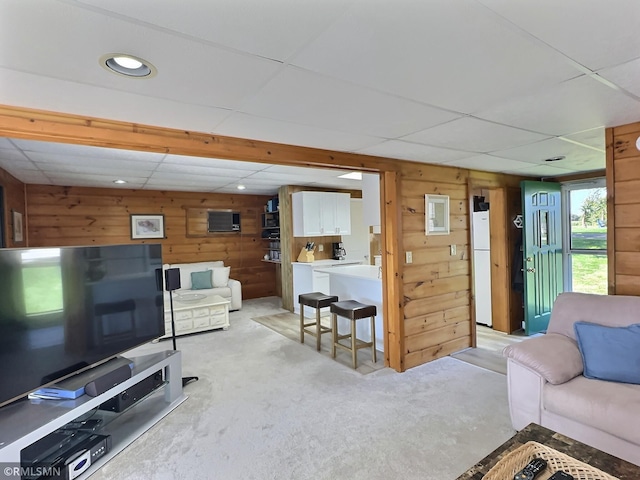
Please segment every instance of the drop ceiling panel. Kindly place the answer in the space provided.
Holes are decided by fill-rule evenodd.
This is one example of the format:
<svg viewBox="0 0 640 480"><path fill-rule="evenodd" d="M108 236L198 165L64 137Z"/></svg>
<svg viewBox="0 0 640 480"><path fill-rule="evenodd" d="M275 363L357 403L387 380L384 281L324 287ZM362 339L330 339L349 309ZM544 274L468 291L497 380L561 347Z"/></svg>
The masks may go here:
<svg viewBox="0 0 640 480"><path fill-rule="evenodd" d="M276 195L278 192L278 188L269 186L255 186L250 190L239 190L234 186L224 186L226 187L215 188L214 192L218 193L241 194L252 195L250 194L265 195Z"/></svg>
<svg viewBox="0 0 640 480"><path fill-rule="evenodd" d="M0 12L1 18L12 18L12 22L4 22L2 35L11 40L13 47L0 49L0 66L24 72L38 72L49 77L68 80L192 104L228 108L234 106L247 95L252 93L280 68L280 63L254 56L236 53L142 25L134 25L119 18L109 17L70 4L50 1L38 2L38 8L33 8L30 2L9 1L1 3ZM158 75L152 78L133 81L129 78L110 73L99 65L101 55L116 52L129 53L148 60L158 68ZM37 48L33 48L33 34L36 30L42 37L56 40L39 42Z"/></svg>
<svg viewBox="0 0 640 480"><path fill-rule="evenodd" d="M529 94L476 113L475 116L497 122L550 135L566 135L598 127L620 125L639 120L640 103L588 76L584 76L541 91Z"/></svg>
<svg viewBox="0 0 640 480"><path fill-rule="evenodd" d="M533 2L494 0L478 0L482 3L544 42L553 46L569 57L593 70L625 62L638 56L640 49L640 37L636 34L640 18L640 3L636 0L616 0L616 2L607 2L599 0L540 0Z"/></svg>
<svg viewBox="0 0 640 480"><path fill-rule="evenodd" d="M70 181L82 182L83 179L94 184L99 184L103 186L108 186L113 187L113 177L97 174L88 174L80 172L69 171L61 172L56 170L54 171L43 171L44 174L58 185L71 185ZM126 175L121 177L129 183L134 183L143 184L147 177L132 175ZM79 185L81 183L72 183L75 185Z"/></svg>
<svg viewBox="0 0 640 480"><path fill-rule="evenodd" d="M234 178L215 176L204 176L195 174L185 173L178 175L173 172L167 172L157 171L150 174L148 181L151 183L157 182L170 183L183 183L188 185L196 183L205 186L224 185L237 180Z"/></svg>
<svg viewBox="0 0 640 480"><path fill-rule="evenodd" d="M600 166L595 168L605 168L605 152L585 147L557 138L553 138L532 144L509 149L492 152L492 155L525 162L544 164L546 159L559 156L565 156L567 159L551 163L558 166L564 163L569 164L578 164L589 161L595 161L599 162Z"/></svg>
<svg viewBox="0 0 640 480"><path fill-rule="evenodd" d="M13 71L0 67L0 103L5 104L88 116L179 129L208 132L227 115L228 111L217 108L183 103L78 83L72 81L62 80Z"/></svg>
<svg viewBox="0 0 640 480"><path fill-rule="evenodd" d="M504 173L536 177L554 177L566 175L570 174L572 170L563 168L559 168L554 166L543 164L545 165L531 165L528 167L520 168L516 168L512 170L505 170Z"/></svg>
<svg viewBox="0 0 640 480"><path fill-rule="evenodd" d="M147 176L156 169L156 165L146 162L136 162L124 160L110 160L106 162L102 159L94 159L90 157L75 157L49 156L45 153L41 153L31 152L29 155L37 167L44 170L59 169L62 171L85 171L88 173L94 172L109 175L113 178L118 178L121 174L135 172L138 174Z"/></svg>
<svg viewBox="0 0 640 480"><path fill-rule="evenodd" d="M414 143L397 140L391 140L381 144L363 149L357 153L386 157L396 158L425 163L440 163L473 156L474 154L469 152L457 150L440 148Z"/></svg>
<svg viewBox="0 0 640 480"><path fill-rule="evenodd" d="M605 142L605 130L603 126L598 128L592 129L586 131L580 132L574 134L568 135L561 137L568 140L573 141L596 148L604 152L606 147Z"/></svg>
<svg viewBox="0 0 640 480"><path fill-rule="evenodd" d="M345 132L281 121L239 113L233 113L216 127L216 132L222 135L302 146L343 151L352 151L379 143L384 140L383 138L359 134Z"/></svg>
<svg viewBox="0 0 640 480"><path fill-rule="evenodd" d="M185 165L223 169L247 171L258 171L269 167L269 164L265 163L240 161L234 161L223 159L200 157L194 157L178 155L168 154L163 161L163 164Z"/></svg>
<svg viewBox="0 0 640 480"><path fill-rule="evenodd" d="M0 163L10 166L13 165L30 165L32 169L36 168L31 160L25 155L21 152L17 150L1 149L0 152Z"/></svg>
<svg viewBox="0 0 640 480"><path fill-rule="evenodd" d="M333 0L329 2L318 2L314 0L279 0L275 2L242 1L212 2L201 1L197 3L198 13L193 15L194 8L186 8L185 4L171 0L111 0L106 3L100 0L80 0L80 3L94 6L167 29L215 43L270 58L283 60L290 56L299 46L306 44L343 12L352 1L348 0Z"/></svg>
<svg viewBox="0 0 640 480"><path fill-rule="evenodd" d="M493 103L542 86L557 83L575 76L580 73L552 48L543 48L515 30L486 8L472 0L430 1L380 2L359 2L307 47L294 57L291 63L324 74L456 111L470 113Z"/></svg>
<svg viewBox="0 0 640 480"><path fill-rule="evenodd" d="M286 68L252 99L246 102L242 109L247 113L262 116L268 116L284 121L353 133L390 138L401 136L451 120L460 116L455 114L389 95L366 89L362 89L348 83L321 76L295 68Z"/></svg>
<svg viewBox="0 0 640 480"><path fill-rule="evenodd" d="M495 150L513 147L542 140L549 137L535 133L469 117L465 117L409 135L402 138L404 140L423 144L484 153Z"/></svg>
<svg viewBox="0 0 640 480"><path fill-rule="evenodd" d="M272 184L277 185L312 183L318 180L314 172L308 172L303 175L292 173L281 173L264 171L255 173L250 176L243 179L243 182L250 184L254 184L253 182L258 180L262 181L263 180Z"/></svg>
<svg viewBox="0 0 640 480"><path fill-rule="evenodd" d="M599 72L600 76L635 95L640 97L640 83L638 80L640 77L640 58L639 58L627 63L613 67L605 69Z"/></svg>
<svg viewBox="0 0 640 480"><path fill-rule="evenodd" d="M252 172L247 170L226 168L173 164L160 164L155 172L159 175L187 175L198 175L204 177L223 178L231 182L234 179L240 179L252 174Z"/></svg>
<svg viewBox="0 0 640 480"><path fill-rule="evenodd" d="M22 170L18 173L20 178L24 183L31 184L50 184L51 182L50 178L43 173L39 171L33 170ZM0 167L2 166L0 163Z"/></svg>
<svg viewBox="0 0 640 480"><path fill-rule="evenodd" d="M145 184L144 188L153 190L162 191L194 192L212 192L217 191L213 188L205 188L199 184L182 184L178 185L174 183L164 183L158 182L151 184Z"/></svg>
<svg viewBox="0 0 640 480"><path fill-rule="evenodd" d="M483 154L463 159L447 162L445 166L454 166L478 170L488 171L503 172L507 170L515 170L530 167L531 164L514 160L510 160L489 155Z"/></svg>
<svg viewBox="0 0 640 480"><path fill-rule="evenodd" d="M13 139L12 143L31 158L35 158L33 153L38 154L39 161L47 161L42 158L42 153L53 159L75 157L80 158L84 157L88 158L104 160L129 160L137 162L148 162L151 164L159 163L165 156L165 154L150 152L128 150L59 143L35 141L31 140Z"/></svg>
<svg viewBox="0 0 640 480"><path fill-rule="evenodd" d="M321 176L331 178L337 178L338 176L351 171L346 169L321 169L302 167L278 165L271 165L266 171L270 173L281 173L298 175L305 178Z"/></svg>

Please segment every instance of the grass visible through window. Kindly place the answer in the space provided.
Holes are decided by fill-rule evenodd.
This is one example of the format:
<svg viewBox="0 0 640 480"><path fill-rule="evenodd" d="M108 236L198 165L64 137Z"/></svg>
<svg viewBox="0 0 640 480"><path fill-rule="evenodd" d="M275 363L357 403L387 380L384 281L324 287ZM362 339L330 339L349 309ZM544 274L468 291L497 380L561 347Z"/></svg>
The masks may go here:
<svg viewBox="0 0 640 480"><path fill-rule="evenodd" d="M586 293L607 294L607 254L591 254L571 253L572 269L572 291ZM571 229L571 248L579 250L602 250L606 251L607 245L607 231L606 226L582 226L577 222L572 222Z"/></svg>

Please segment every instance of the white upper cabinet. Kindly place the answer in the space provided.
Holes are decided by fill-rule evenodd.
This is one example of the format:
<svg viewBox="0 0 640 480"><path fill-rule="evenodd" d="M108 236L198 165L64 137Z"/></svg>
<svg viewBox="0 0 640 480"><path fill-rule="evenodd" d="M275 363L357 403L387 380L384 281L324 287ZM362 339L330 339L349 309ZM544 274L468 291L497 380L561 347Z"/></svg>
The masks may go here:
<svg viewBox="0 0 640 480"><path fill-rule="evenodd" d="M345 235L350 235L350 195L345 193L329 192L304 191L292 193L293 228L293 237Z"/></svg>

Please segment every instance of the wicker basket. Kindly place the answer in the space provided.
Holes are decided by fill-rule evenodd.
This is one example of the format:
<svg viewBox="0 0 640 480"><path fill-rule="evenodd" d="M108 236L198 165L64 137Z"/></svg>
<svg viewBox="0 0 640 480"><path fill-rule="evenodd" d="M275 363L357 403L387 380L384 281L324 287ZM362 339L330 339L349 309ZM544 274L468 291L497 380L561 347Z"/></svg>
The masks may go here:
<svg viewBox="0 0 640 480"><path fill-rule="evenodd" d="M545 472L536 477L536 480L546 480L555 472L561 470L572 475L575 480L619 480L617 478L605 473L600 470L544 445L536 442L530 441L515 450L504 457L492 468L487 473L482 480L512 480L515 474L521 470L535 457L544 459L547 463L547 468Z"/></svg>

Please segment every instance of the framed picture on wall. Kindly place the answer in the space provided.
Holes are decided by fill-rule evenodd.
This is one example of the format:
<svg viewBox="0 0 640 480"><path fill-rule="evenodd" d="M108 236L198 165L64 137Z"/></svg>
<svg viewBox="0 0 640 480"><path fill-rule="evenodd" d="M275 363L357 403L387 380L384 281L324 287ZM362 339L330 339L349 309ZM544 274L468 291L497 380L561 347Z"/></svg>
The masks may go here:
<svg viewBox="0 0 640 480"><path fill-rule="evenodd" d="M164 215L160 214L159 215L149 214L131 214L131 239L150 239L165 238Z"/></svg>
<svg viewBox="0 0 640 480"><path fill-rule="evenodd" d="M13 235L13 242L23 242L23 218L22 213L18 212L14 210L12 213Z"/></svg>
<svg viewBox="0 0 640 480"><path fill-rule="evenodd" d="M449 210L449 196L445 195L433 195L427 194L425 197L425 235L448 235L450 231Z"/></svg>

